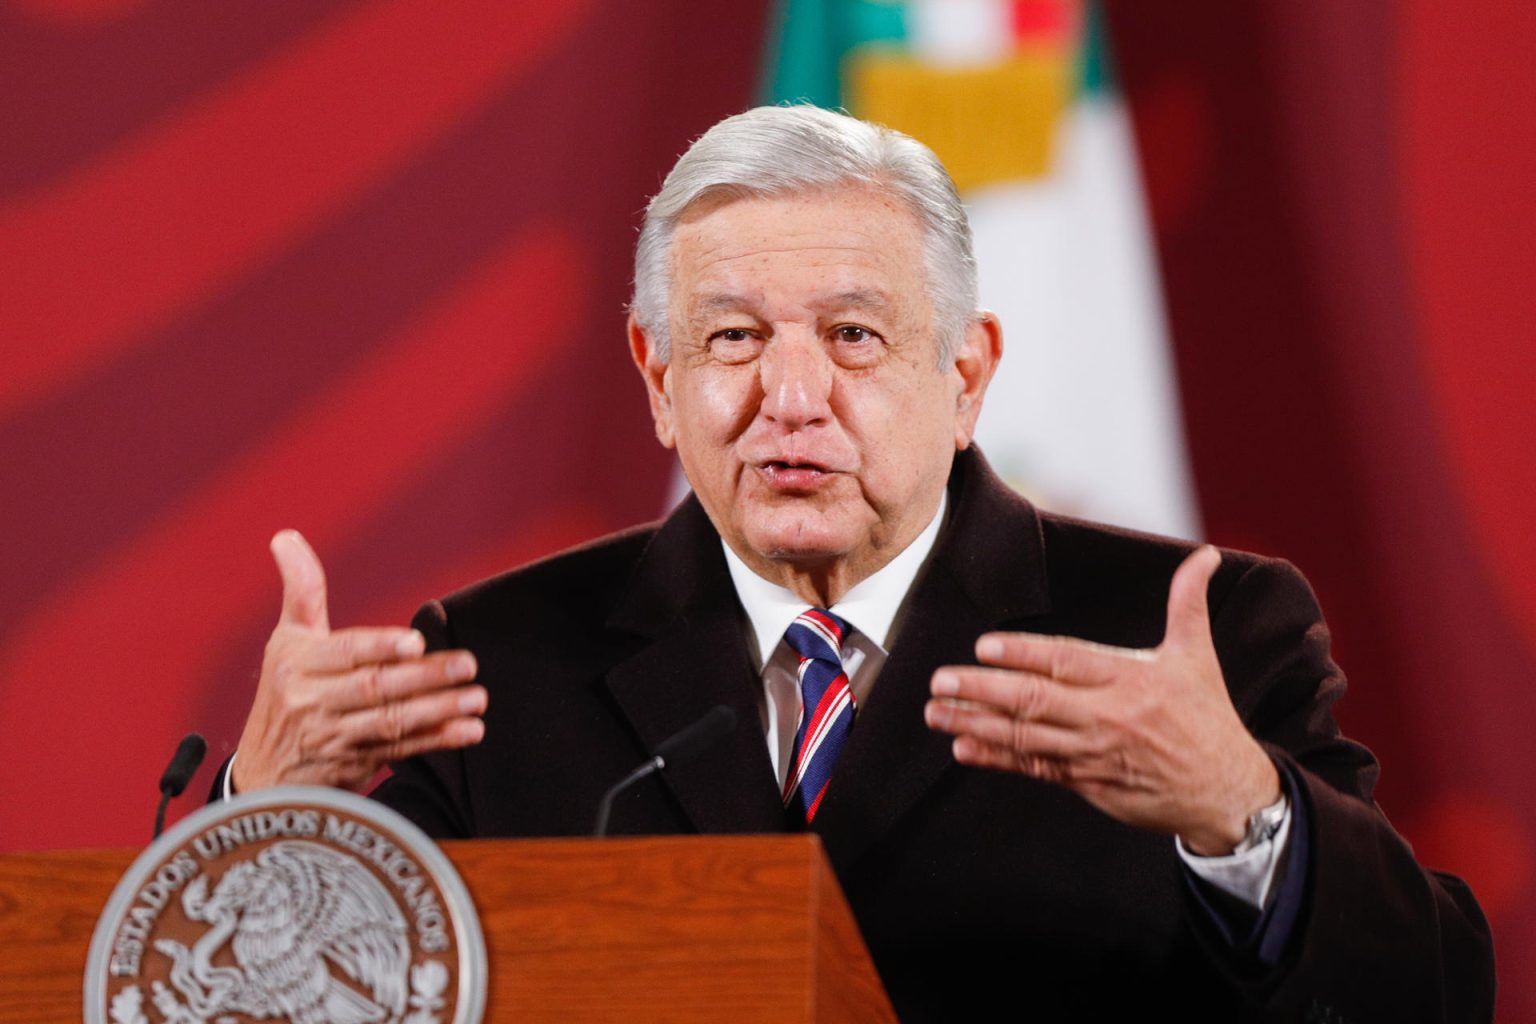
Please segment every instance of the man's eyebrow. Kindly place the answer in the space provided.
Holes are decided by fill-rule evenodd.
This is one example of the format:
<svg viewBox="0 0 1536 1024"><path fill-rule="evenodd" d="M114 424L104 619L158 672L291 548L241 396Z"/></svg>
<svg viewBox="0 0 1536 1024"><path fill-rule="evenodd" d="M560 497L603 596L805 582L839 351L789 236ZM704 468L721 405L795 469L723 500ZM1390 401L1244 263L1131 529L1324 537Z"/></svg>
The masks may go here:
<svg viewBox="0 0 1536 1024"><path fill-rule="evenodd" d="M889 295L881 289L869 288L855 288L816 299L812 304L813 308L826 311L861 310L884 311L888 310L894 305ZM703 318L718 314L749 312L755 308L758 300L741 293L729 292L715 292L698 296L693 302L689 312L692 317Z"/></svg>
<svg viewBox="0 0 1536 1024"><path fill-rule="evenodd" d="M848 309L863 309L881 311L889 309L892 305L891 299L884 290L859 288L839 293L828 297L817 304L825 309L837 310Z"/></svg>
<svg viewBox="0 0 1536 1024"><path fill-rule="evenodd" d="M743 294L723 292L719 293L711 293L698 297L694 302L690 311L695 316L706 316L719 313L739 312L752 307L755 303Z"/></svg>

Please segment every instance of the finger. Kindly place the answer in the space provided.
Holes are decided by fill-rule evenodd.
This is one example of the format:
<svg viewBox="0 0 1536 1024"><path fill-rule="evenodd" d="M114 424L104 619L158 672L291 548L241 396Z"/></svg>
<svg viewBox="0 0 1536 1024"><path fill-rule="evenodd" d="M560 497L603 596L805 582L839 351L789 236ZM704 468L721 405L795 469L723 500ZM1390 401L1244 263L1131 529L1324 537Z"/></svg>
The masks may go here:
<svg viewBox="0 0 1536 1024"><path fill-rule="evenodd" d="M445 651L398 663L365 665L324 681L323 704L334 711L347 712L376 708L426 693L458 685L474 678L477 668L473 655L466 651Z"/></svg>
<svg viewBox="0 0 1536 1024"><path fill-rule="evenodd" d="M431 731L410 736L395 742L380 744L369 748L370 755L382 764L440 750L455 749L473 745L481 741L484 736L484 722L476 716L454 719Z"/></svg>
<svg viewBox="0 0 1536 1024"><path fill-rule="evenodd" d="M329 629L324 571L314 551L298 531L289 529L281 531L273 537L270 547L282 578L283 591L281 623L325 631Z"/></svg>
<svg viewBox="0 0 1536 1024"><path fill-rule="evenodd" d="M956 737L952 745L952 753L957 762L971 766L1013 772L1052 782L1067 782L1070 778L1070 769L1065 761L1039 756L1021 756L1009 746L986 743L970 736Z"/></svg>
<svg viewBox="0 0 1536 1024"><path fill-rule="evenodd" d="M387 703L343 714L337 721L337 736L349 746L368 746L399 743L413 736L437 731L455 719L476 717L486 711L487 693L481 686L460 686Z"/></svg>
<svg viewBox="0 0 1536 1024"><path fill-rule="evenodd" d="M1041 756L1057 759L1074 759L1091 755L1094 748L1084 731L1013 717L982 706L959 704L942 700L932 700L925 706L925 720L930 728L953 735L970 737L990 746L1006 747L1020 757Z"/></svg>
<svg viewBox="0 0 1536 1024"><path fill-rule="evenodd" d="M936 671L930 687L933 696L988 706L1012 718L1048 723L1060 726L1081 728L1092 724L1096 717L1082 689L1039 674L1011 670L964 666L949 666Z"/></svg>
<svg viewBox="0 0 1536 1024"><path fill-rule="evenodd" d="M1166 630L1163 644L1177 647L1210 646L1211 638L1207 594L1210 580L1222 560L1220 553L1214 546L1204 545L1186 558L1175 572L1170 585Z"/></svg>
<svg viewBox="0 0 1536 1024"><path fill-rule="evenodd" d="M1146 659L1151 652L1107 646L1071 637L1059 637L1017 632L996 632L982 635L975 644L977 659L985 664L1029 672L1064 682L1083 685L1108 685L1124 671L1126 659Z"/></svg>
<svg viewBox="0 0 1536 1024"><path fill-rule="evenodd" d="M426 645L422 634L415 630L403 627L350 627L330 634L304 646L299 667L301 671L319 674L338 674L361 668L380 667L396 662L419 659Z"/></svg>

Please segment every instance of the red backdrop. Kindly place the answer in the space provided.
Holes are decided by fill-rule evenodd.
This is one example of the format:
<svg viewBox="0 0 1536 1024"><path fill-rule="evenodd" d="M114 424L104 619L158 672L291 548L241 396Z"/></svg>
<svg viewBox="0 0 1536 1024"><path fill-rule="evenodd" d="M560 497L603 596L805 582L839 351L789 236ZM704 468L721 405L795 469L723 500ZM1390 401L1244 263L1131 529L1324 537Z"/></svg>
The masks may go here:
<svg viewBox="0 0 1536 1024"><path fill-rule="evenodd" d="M1110 28L1135 118L1151 203L1205 529L1218 542L1282 554L1301 565L1319 592L1352 685L1338 715L1385 763L1377 797L1425 861L1470 879L1494 926L1501 975L1500 1020L1536 1020L1536 774L1526 734L1536 712L1536 385L1536 288L1536 125L1528 109L1536 91L1536 7L1501 2L1228 3L1214 0L1172 5L1110 0Z"/></svg>
<svg viewBox="0 0 1536 1024"><path fill-rule="evenodd" d="M157 776L181 732L208 734L215 764L235 741L279 593L265 542L282 525L303 529L328 565L335 622L403 621L426 595L659 512L671 465L650 434L642 391L627 362L621 325L638 211L689 138L750 100L759 66L761 4L564 0L396 0L390 3L156 0L28 0L0 6L0 290L0 480L8 481L0 526L0 742L4 748L0 848L138 843L146 839Z"/></svg>
<svg viewBox="0 0 1536 1024"><path fill-rule="evenodd" d="M334 0L12 0L0 16L0 481L0 745L0 848L134 844L146 840L156 778L181 732L204 731L216 762L234 743L279 594L265 541L280 526L304 529L328 564L335 622L402 621L424 596L658 511L669 473L623 353L621 325L637 211L688 138L753 95L766 3L419 0L358 4ZM1536 988L1520 967L1536 960L1536 777L1522 732L1536 709L1536 510L1533 207L1536 8L1493 0L1146 4L1109 0L1110 29L1148 176L1202 512L1212 539L1292 557L1317 584L1354 685L1340 716L1384 757L1381 801L1427 860L1469 876L1494 920L1502 968L1501 1018L1536 1019Z"/></svg>

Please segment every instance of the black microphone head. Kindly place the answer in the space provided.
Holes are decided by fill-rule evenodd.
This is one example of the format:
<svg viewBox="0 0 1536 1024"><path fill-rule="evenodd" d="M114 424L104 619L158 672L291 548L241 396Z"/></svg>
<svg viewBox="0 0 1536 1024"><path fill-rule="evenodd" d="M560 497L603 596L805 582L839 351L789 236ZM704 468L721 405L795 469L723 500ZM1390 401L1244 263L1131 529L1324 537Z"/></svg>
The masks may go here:
<svg viewBox="0 0 1536 1024"><path fill-rule="evenodd" d="M161 793L169 797L179 796L191 779L204 757L207 749L206 741L200 734L190 733L183 738L160 780L159 787Z"/></svg>
<svg viewBox="0 0 1536 1024"><path fill-rule="evenodd" d="M717 705L703 717L682 731L662 742L654 751L655 756L670 764L685 760L700 753L734 730L737 720L736 712L727 705Z"/></svg>

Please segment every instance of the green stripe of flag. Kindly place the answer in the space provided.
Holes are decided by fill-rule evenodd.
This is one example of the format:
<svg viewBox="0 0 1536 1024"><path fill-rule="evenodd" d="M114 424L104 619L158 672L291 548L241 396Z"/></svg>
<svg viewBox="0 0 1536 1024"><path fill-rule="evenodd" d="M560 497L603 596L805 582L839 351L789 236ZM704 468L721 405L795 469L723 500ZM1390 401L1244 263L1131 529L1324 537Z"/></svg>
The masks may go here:
<svg viewBox="0 0 1536 1024"><path fill-rule="evenodd" d="M766 103L807 102L834 109L844 106L841 72L842 57L854 47L873 42L904 43L907 37L906 4L887 0L779 0L775 29L770 35L766 66L760 97Z"/></svg>

